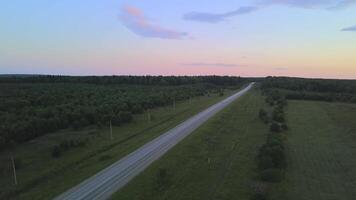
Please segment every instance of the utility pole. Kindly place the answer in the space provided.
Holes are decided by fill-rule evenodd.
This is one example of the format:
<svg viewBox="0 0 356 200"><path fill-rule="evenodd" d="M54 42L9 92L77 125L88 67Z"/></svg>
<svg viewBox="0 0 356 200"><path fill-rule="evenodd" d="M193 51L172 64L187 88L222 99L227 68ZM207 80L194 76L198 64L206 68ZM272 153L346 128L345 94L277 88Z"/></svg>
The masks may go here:
<svg viewBox="0 0 356 200"><path fill-rule="evenodd" d="M112 120L110 120L110 139L113 140L112 126Z"/></svg>
<svg viewBox="0 0 356 200"><path fill-rule="evenodd" d="M176 106L175 98L174 97L173 104L173 110L175 110Z"/></svg>
<svg viewBox="0 0 356 200"><path fill-rule="evenodd" d="M17 185L18 183L17 179L16 168L14 158L12 153L10 153L10 156L13 170L14 180L14 184Z"/></svg>

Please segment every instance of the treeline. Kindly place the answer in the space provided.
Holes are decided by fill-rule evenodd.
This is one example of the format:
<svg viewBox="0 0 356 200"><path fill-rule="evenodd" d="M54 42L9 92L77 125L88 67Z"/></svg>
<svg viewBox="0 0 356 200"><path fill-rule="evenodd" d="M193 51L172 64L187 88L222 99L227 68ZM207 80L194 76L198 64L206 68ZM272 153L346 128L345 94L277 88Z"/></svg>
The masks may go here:
<svg viewBox="0 0 356 200"><path fill-rule="evenodd" d="M80 83L99 84L103 85L110 84L117 84L140 85L160 85L171 86L186 85L202 83L212 84L221 86L222 85L232 85L239 84L243 79L239 77L229 76L80 76L64 76L42 75L29 75L25 76L17 75L9 75L0 77L0 83Z"/></svg>
<svg viewBox="0 0 356 200"><path fill-rule="evenodd" d="M81 80L77 82L56 82L60 77L53 77L53 81L47 81L36 83L29 83L29 79L43 78L46 80L51 80L50 76L39 77L24 77L23 82L9 83L0 83L0 149L13 142L20 143L57 130L70 128L77 129L91 125L107 126L110 120L114 126L130 122L133 118L133 114L138 114L152 108L171 104L176 101L185 100L195 96L201 96L212 92L221 93L222 89L231 86L238 87L245 83L243 79L237 78L235 82L230 82L230 78L226 78L225 86L211 83L200 83L184 85L174 85L170 86L162 85L137 85L135 80L141 78L133 77L132 84L98 84L84 83L88 78L74 77L66 77ZM106 76L102 78L98 77L99 80L106 80ZM21 79L16 78L18 82ZM184 76L181 81L185 80ZM221 76L219 79L224 80ZM165 80L170 78L162 78ZM3 78L0 79L4 82Z"/></svg>
<svg viewBox="0 0 356 200"><path fill-rule="evenodd" d="M262 183L271 183L280 182L283 178L285 169L287 165L286 160L284 141L284 136L283 132L289 129L286 124L285 113L284 109L287 103L283 95L277 92L266 92L266 101L269 105L271 111L267 111L262 108L259 113L259 118L265 123L269 125L269 130L266 142L259 150L257 158L256 157L258 168L259 178ZM251 199L255 200L268 200L268 193L267 188L262 185L258 185L260 186L255 188L255 192Z"/></svg>
<svg viewBox="0 0 356 200"><path fill-rule="evenodd" d="M261 87L265 90L279 90L279 92L284 94L287 99L298 100L312 100L334 102L347 102L356 103L356 80L339 80L317 79L289 78L285 77L267 77L263 82Z"/></svg>

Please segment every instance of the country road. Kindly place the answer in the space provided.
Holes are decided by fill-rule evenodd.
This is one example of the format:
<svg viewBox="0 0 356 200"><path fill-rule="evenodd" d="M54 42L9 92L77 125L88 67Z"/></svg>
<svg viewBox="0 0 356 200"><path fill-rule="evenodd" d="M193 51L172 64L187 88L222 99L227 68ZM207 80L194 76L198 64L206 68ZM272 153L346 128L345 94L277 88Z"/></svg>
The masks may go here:
<svg viewBox="0 0 356 200"><path fill-rule="evenodd" d="M55 200L80 200L84 199L89 200L96 199L94 200L108 199L111 195L122 187L151 164L153 162L158 159L174 146L200 126L210 118L241 96L247 92L253 87L254 83L250 83L247 87L227 98L192 117L170 130L151 141L141 147L105 169L76 186L55 198Z"/></svg>

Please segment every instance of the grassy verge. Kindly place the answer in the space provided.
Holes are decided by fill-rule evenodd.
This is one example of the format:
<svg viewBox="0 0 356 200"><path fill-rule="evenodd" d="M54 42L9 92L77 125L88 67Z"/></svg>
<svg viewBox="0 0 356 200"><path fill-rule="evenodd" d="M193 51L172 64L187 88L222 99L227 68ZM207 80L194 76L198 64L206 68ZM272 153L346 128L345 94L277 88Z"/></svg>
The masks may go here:
<svg viewBox="0 0 356 200"><path fill-rule="evenodd" d="M9 160L8 153L4 152L0 153L0 171L1 175L0 184L0 199L49 199L55 196L116 161L155 137L209 106L232 94L233 91L226 91L224 97L217 94L193 99L192 102L179 102L175 107L169 106L150 110L150 120L148 120L147 113L135 116L134 122L113 129L113 139L111 141L108 128L99 129L89 128L85 130L77 131L67 130L41 137L17 147L14 151L15 158L20 161L18 172L19 186L13 186L12 175ZM59 158L52 158L51 154L51 150L63 140L74 139L89 139L84 147L70 149L62 154Z"/></svg>
<svg viewBox="0 0 356 200"><path fill-rule="evenodd" d="M328 103L304 101L289 101L287 114L290 127L288 134L288 140L286 144L287 150L288 167L285 181L279 185L278 189L273 192L273 199L306 200L337 200L335 199L350 200L355 199L356 195L356 161L355 157L356 153L356 104Z"/></svg>
<svg viewBox="0 0 356 200"><path fill-rule="evenodd" d="M113 196L112 199L123 200L139 200L182 199L186 200L191 199L249 199L252 194L251 189L254 185L257 174L255 159L258 147L262 145L265 140L266 134L266 125L261 122L258 117L258 112L264 103L263 99L257 90L253 90L219 113L202 126L171 150L159 160L155 162L146 170Z"/></svg>

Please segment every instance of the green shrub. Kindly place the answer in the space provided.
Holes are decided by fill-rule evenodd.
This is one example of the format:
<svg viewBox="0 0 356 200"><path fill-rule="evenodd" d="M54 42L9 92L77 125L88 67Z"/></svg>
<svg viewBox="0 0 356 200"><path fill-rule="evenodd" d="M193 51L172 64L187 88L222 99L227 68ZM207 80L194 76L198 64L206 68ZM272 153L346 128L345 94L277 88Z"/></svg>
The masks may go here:
<svg viewBox="0 0 356 200"><path fill-rule="evenodd" d="M122 111L119 113L119 117L121 121L121 122L126 123L132 121L133 118L131 112L126 111Z"/></svg>
<svg viewBox="0 0 356 200"><path fill-rule="evenodd" d="M268 113L263 109L260 109L259 113L259 117L264 123L268 123L269 121L268 117Z"/></svg>
<svg viewBox="0 0 356 200"><path fill-rule="evenodd" d="M273 146L272 148L271 146L271 150L270 154L272 158L273 163L276 168L284 168L286 165L285 155L284 151L281 147L277 146Z"/></svg>
<svg viewBox="0 0 356 200"><path fill-rule="evenodd" d="M267 200L268 198L267 199L267 194L263 193L262 193L257 192L253 194L251 198L251 200Z"/></svg>
<svg viewBox="0 0 356 200"><path fill-rule="evenodd" d="M105 161L108 160L112 158L112 156L108 155L104 155L102 156L97 160L101 161Z"/></svg>
<svg viewBox="0 0 356 200"><path fill-rule="evenodd" d="M18 170L23 168L23 163L21 159L22 158L14 158L14 161L16 169Z"/></svg>
<svg viewBox="0 0 356 200"><path fill-rule="evenodd" d="M259 157L258 161L258 165L259 169L263 170L264 169L272 168L274 167L274 163L272 157L268 155L264 155L260 157Z"/></svg>
<svg viewBox="0 0 356 200"><path fill-rule="evenodd" d="M61 149L59 145L57 145L53 147L52 152L52 157L55 158L59 158L60 157L62 152L61 153Z"/></svg>
<svg viewBox="0 0 356 200"><path fill-rule="evenodd" d="M270 126L270 131L278 133L279 131L280 133L282 129L281 128L280 124L276 122L272 122Z"/></svg>
<svg viewBox="0 0 356 200"><path fill-rule="evenodd" d="M284 113L282 111L275 109L273 113L272 118L274 121L282 123L283 122L285 122Z"/></svg>
<svg viewBox="0 0 356 200"><path fill-rule="evenodd" d="M281 126L282 129L284 130L288 130L288 127L284 122Z"/></svg>
<svg viewBox="0 0 356 200"><path fill-rule="evenodd" d="M266 169L260 172L261 180L268 182L278 182L282 180L282 173L280 169L270 168L271 169Z"/></svg>

